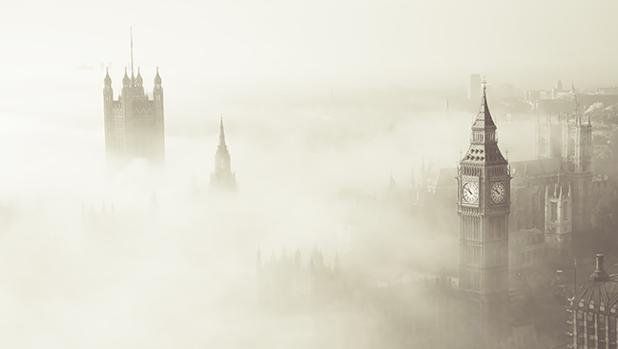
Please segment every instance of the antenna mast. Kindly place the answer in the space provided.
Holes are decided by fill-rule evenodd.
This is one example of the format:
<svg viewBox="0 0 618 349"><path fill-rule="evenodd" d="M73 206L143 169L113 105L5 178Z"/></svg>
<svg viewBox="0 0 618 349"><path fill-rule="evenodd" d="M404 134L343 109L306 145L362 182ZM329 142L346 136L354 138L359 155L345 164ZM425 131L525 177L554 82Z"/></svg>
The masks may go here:
<svg viewBox="0 0 618 349"><path fill-rule="evenodd" d="M131 65L131 75L133 78L134 74L134 69L133 50L133 42L132 25L130 28L130 47Z"/></svg>

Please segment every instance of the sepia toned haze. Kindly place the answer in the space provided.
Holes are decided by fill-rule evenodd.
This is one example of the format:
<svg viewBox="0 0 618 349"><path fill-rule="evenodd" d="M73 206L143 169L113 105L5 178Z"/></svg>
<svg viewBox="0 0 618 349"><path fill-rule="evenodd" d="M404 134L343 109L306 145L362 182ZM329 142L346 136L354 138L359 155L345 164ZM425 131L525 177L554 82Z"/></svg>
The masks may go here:
<svg viewBox="0 0 618 349"><path fill-rule="evenodd" d="M0 18L0 164L0 204L4 211L0 235L0 348L347 348L358 328L374 328L363 307L335 307L297 314L264 310L257 301L256 260L259 250L265 259L301 250L304 256L319 248L330 263L338 257L342 268L366 286L393 283L401 278L422 279L424 275L457 265L457 228L431 227L405 210L394 210L381 201L391 182L405 189L424 166L453 169L468 144L473 111L445 108L445 100L456 94L464 94L470 73L481 73L489 79L488 94L507 83L530 89L551 85L557 79L573 80L582 87L610 84L618 79L615 14L618 4L606 1L374 1L116 1L92 2L56 1L3 2ZM138 159L119 171L106 164L102 100L103 78L108 67L116 96L120 90L123 71L129 64L129 26L134 34L136 61L149 91L158 66L165 91L166 162L160 169ZM220 196L208 191L221 115L239 188L235 196ZM500 147L514 160L532 158L532 120L513 121L509 114L496 111ZM380 333L366 332L367 347L379 347ZM101 214L104 228L92 226L90 217ZM419 316L428 311L421 301L414 306ZM349 291L345 298L356 298L357 292Z"/></svg>

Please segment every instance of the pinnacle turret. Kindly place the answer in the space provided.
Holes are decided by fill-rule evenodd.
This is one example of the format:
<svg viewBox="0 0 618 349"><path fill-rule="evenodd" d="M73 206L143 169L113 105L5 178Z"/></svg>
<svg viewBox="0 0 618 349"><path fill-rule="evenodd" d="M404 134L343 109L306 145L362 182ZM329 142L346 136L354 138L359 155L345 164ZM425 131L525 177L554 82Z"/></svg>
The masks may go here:
<svg viewBox="0 0 618 349"><path fill-rule="evenodd" d="M107 86L111 86L112 81L110 76L109 74L109 70L110 69L106 68L106 74L104 80L105 85Z"/></svg>
<svg viewBox="0 0 618 349"><path fill-rule="evenodd" d="M136 82L136 86L142 86L143 84L143 79L141 75L140 69L138 66L138 70L137 75L135 80Z"/></svg>
<svg viewBox="0 0 618 349"><path fill-rule="evenodd" d="M127 70L125 66L123 81L122 79L123 85L124 86L129 86L131 81L127 73Z"/></svg>
<svg viewBox="0 0 618 349"><path fill-rule="evenodd" d="M223 119L221 116L220 120L219 131L219 147L225 147L226 149L225 137L225 133L223 123Z"/></svg>
<svg viewBox="0 0 618 349"><path fill-rule="evenodd" d="M160 68L156 67L156 74L154 80L155 86L160 85L161 85L162 81L162 80L159 74L159 69Z"/></svg>

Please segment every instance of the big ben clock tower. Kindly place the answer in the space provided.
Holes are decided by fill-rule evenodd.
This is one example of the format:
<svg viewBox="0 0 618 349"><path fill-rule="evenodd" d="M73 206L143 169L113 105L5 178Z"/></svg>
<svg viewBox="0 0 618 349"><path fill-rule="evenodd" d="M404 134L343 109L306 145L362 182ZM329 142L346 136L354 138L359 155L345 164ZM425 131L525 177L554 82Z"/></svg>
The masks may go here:
<svg viewBox="0 0 618 349"><path fill-rule="evenodd" d="M490 337L498 335L497 324L505 323L508 304L508 219L510 203L510 176L508 162L500 152L496 137L496 126L489 111L486 95L486 87L484 82L480 111L474 120L469 148L458 166L458 212L460 220L459 287L472 308L471 320L477 317L480 330Z"/></svg>

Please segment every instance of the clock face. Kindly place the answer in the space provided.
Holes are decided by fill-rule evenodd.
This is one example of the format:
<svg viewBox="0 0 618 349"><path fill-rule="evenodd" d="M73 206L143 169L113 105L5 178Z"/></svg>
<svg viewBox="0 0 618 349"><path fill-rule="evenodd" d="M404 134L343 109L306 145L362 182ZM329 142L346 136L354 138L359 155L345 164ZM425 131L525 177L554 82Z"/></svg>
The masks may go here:
<svg viewBox="0 0 618 349"><path fill-rule="evenodd" d="M474 203L478 203L479 193L479 187L478 183L474 182L468 182L463 185L462 192L463 201L466 203L472 204Z"/></svg>
<svg viewBox="0 0 618 349"><path fill-rule="evenodd" d="M505 196L506 192L504 183L502 182L496 182L492 184L491 189L490 196L493 202L496 203L503 203L505 200Z"/></svg>

